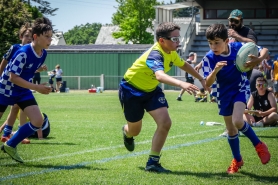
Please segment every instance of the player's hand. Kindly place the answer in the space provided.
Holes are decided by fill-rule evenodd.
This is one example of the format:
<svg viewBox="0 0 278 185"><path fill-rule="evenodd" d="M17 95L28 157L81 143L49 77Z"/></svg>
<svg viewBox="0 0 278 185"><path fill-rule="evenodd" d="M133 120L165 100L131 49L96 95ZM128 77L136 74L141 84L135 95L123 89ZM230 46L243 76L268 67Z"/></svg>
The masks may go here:
<svg viewBox="0 0 278 185"><path fill-rule="evenodd" d="M185 90L185 91L191 95L194 94L195 91L199 91L199 88L193 84L185 82L182 82L181 84L181 88Z"/></svg>
<svg viewBox="0 0 278 185"><path fill-rule="evenodd" d="M238 33L233 29L228 29L228 37L238 38L236 37L238 37Z"/></svg>
<svg viewBox="0 0 278 185"><path fill-rule="evenodd" d="M259 112L255 112L254 115L257 117L263 117L263 112L261 111L257 111Z"/></svg>
<svg viewBox="0 0 278 185"><path fill-rule="evenodd" d="M52 88L45 85L49 84L47 83L41 83L43 84L38 84L36 89L35 90L40 93L43 94L49 94L52 90Z"/></svg>
<svg viewBox="0 0 278 185"><path fill-rule="evenodd" d="M41 66L43 71L47 71L48 69L46 64L44 64Z"/></svg>
<svg viewBox="0 0 278 185"><path fill-rule="evenodd" d="M255 67L259 64L261 63L261 61L257 56L253 55L249 55L247 56L251 59L245 63L244 66L247 68L251 68L251 69Z"/></svg>
<svg viewBox="0 0 278 185"><path fill-rule="evenodd" d="M215 67L214 70L217 74L223 67L227 65L227 61L219 61L221 62L217 62Z"/></svg>
<svg viewBox="0 0 278 185"><path fill-rule="evenodd" d="M202 62L201 62L193 68L199 73L199 71L202 67Z"/></svg>

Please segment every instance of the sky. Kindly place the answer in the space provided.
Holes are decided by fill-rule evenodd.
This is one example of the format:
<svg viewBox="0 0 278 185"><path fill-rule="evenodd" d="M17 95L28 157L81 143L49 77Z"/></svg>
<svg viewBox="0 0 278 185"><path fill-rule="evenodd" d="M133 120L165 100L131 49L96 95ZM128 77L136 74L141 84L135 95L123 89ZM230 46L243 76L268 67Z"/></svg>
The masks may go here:
<svg viewBox="0 0 278 185"><path fill-rule="evenodd" d="M55 12L56 16L47 16L51 20L55 30L60 31L64 33L76 26L84 25L87 23L93 24L92 23L110 24L113 13L116 13L116 9L115 7L119 4L114 0L47 0L50 4L50 8L60 8ZM157 0L160 2L164 1L167 5L172 0ZM175 2L174 0L171 2Z"/></svg>

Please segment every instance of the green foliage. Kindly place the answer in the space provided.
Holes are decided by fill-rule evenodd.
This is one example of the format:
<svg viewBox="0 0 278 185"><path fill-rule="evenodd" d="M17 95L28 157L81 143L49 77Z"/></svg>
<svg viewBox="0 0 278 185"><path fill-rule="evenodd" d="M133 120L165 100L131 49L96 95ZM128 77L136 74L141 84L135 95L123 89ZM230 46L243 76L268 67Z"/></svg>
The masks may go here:
<svg viewBox="0 0 278 185"><path fill-rule="evenodd" d="M94 44L97 38L99 32L101 28L101 23L91 23L93 24L86 23L88 24L77 26L76 26L72 29L65 33L64 32L64 37L67 43L67 44L71 45L90 44Z"/></svg>
<svg viewBox="0 0 278 185"><path fill-rule="evenodd" d="M38 4L40 4L36 7L38 10L38 11L45 15L49 15L52 16L57 15L53 13L58 10L58 8L54 8L54 9L50 7L50 3L48 1L38 0L31 0L32 1ZM30 4L30 0L24 0L23 1L24 3L29 4Z"/></svg>
<svg viewBox="0 0 278 185"><path fill-rule="evenodd" d="M10 47L12 45L20 42L18 34L19 29L25 22L29 22L32 20L32 16L30 12L28 11L28 7L23 3L18 0L0 0L0 44L0 55L3 56L7 51Z"/></svg>
<svg viewBox="0 0 278 185"><path fill-rule="evenodd" d="M130 41L136 44L148 44L153 43L153 35L146 30L149 29L153 30L152 22L155 18L155 10L153 6L160 4L155 0L116 0L119 4L117 12L113 14L112 19L112 23L120 27L120 32L114 32L113 35L114 38L121 38L127 43Z"/></svg>

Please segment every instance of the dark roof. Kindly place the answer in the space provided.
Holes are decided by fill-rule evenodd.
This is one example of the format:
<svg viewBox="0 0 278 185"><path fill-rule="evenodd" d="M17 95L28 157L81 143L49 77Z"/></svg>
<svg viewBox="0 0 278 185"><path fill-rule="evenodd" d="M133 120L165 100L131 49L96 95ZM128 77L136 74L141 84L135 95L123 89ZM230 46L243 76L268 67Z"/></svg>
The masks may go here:
<svg viewBox="0 0 278 185"><path fill-rule="evenodd" d="M149 44L136 44L116 45L111 44L105 45L95 45L91 44L93 45L51 45L47 51L50 52L92 52L94 53L105 52L109 53L114 52L143 52L150 48L153 45Z"/></svg>

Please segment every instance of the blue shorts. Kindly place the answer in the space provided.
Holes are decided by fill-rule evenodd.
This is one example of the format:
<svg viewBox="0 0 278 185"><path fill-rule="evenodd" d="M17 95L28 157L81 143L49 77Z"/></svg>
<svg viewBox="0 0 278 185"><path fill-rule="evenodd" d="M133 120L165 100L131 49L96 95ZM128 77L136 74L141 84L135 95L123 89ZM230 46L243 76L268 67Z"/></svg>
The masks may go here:
<svg viewBox="0 0 278 185"><path fill-rule="evenodd" d="M32 92L29 90L25 90L27 91L23 91L20 95L11 97L8 97L3 94L0 93L0 112L4 112L8 105L12 105L17 104L21 102L27 101L28 100L35 99Z"/></svg>
<svg viewBox="0 0 278 185"><path fill-rule="evenodd" d="M139 121L143 118L145 110L148 112L163 107L167 107L168 109L168 103L166 99L165 100L165 96L160 87L157 87L154 91L147 93L143 93L143 95L141 96L137 96L133 95L130 91L120 86L119 93L119 98L125 117L128 122L135 122Z"/></svg>
<svg viewBox="0 0 278 185"><path fill-rule="evenodd" d="M248 100L250 96L250 92L242 91L244 92L239 92L230 97L230 99L226 99L224 100L218 101L219 115L226 116L231 116L233 113L234 103L237 102L243 102L245 105Z"/></svg>

